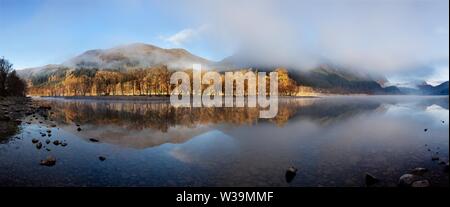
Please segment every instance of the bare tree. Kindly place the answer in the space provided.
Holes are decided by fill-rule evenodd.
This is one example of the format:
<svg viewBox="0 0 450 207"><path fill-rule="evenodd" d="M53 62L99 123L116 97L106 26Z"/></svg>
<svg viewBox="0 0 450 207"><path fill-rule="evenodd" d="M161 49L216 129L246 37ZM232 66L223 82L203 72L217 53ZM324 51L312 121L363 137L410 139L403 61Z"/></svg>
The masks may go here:
<svg viewBox="0 0 450 207"><path fill-rule="evenodd" d="M12 68L13 65L7 60L3 57L1 57L0 60L0 96L6 96L8 95L6 89L6 83L8 75L13 69Z"/></svg>

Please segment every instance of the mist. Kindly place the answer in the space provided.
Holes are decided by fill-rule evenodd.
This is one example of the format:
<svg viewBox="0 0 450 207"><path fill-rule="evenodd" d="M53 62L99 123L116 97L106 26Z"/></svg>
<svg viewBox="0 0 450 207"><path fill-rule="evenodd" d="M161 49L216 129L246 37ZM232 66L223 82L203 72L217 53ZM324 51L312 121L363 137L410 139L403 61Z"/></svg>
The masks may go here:
<svg viewBox="0 0 450 207"><path fill-rule="evenodd" d="M207 39L213 50L226 50L242 59L253 63L282 66L298 69L311 68L324 62L328 62L363 72L377 73L387 75L395 75L409 73L419 74L424 72L419 69L427 70L431 73L442 73L448 70L449 42L448 1L442 0L416 0L408 1L404 0L394 1L389 0L379 1L363 0L359 1L353 0L333 1L329 0L309 1L286 0L282 1L270 0L220 1L195 0L181 5L182 16L193 21L198 25L207 26L202 38Z"/></svg>

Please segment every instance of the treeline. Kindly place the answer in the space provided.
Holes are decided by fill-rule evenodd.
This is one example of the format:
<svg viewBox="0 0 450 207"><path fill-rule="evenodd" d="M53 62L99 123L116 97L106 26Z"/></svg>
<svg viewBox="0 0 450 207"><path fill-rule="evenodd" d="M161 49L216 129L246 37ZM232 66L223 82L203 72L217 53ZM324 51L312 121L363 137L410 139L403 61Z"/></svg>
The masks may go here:
<svg viewBox="0 0 450 207"><path fill-rule="evenodd" d="M121 71L117 70L99 69L74 69L76 70L65 69L63 73L60 72L37 77L30 81L30 85L29 94L40 96L115 96L119 95L128 96L160 96L169 95L175 86L170 84L170 77L174 71L169 70L166 66L159 66L143 69L136 69ZM291 96L301 94L306 94L315 92L311 88L299 86L293 79L289 77L287 70L283 69L277 69L279 82L279 93L282 95L287 95ZM190 75L192 81L192 69L184 70ZM240 72L245 72L248 70L243 70ZM221 80L224 81L224 76Z"/></svg>
<svg viewBox="0 0 450 207"><path fill-rule="evenodd" d="M27 85L25 81L18 77L18 76L16 72L13 68L13 66L8 60L1 56L0 61L0 97L11 96L25 96L26 94L27 89Z"/></svg>

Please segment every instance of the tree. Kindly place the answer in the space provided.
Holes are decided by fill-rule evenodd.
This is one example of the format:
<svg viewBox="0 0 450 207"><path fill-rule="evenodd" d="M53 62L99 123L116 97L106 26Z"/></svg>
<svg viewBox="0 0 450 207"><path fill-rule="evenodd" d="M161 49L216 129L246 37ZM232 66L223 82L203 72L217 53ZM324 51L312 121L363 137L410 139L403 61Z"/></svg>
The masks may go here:
<svg viewBox="0 0 450 207"><path fill-rule="evenodd" d="M3 57L1 58L0 59L0 96L6 96L8 95L6 89L6 83L8 75L13 69L12 68L13 65L7 60Z"/></svg>
<svg viewBox="0 0 450 207"><path fill-rule="evenodd" d="M24 81L18 77L16 71L14 70L8 74L5 85L6 85L6 91L7 95L12 96L25 96L26 94L26 85L25 81Z"/></svg>

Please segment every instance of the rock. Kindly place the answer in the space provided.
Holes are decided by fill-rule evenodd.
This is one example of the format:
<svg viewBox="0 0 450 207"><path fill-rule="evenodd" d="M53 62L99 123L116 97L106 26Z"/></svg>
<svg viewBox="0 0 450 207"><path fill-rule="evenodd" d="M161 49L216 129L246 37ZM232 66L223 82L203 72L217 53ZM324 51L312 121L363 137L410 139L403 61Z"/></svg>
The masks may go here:
<svg viewBox="0 0 450 207"><path fill-rule="evenodd" d="M94 138L90 138L89 141L94 142L99 142L99 140Z"/></svg>
<svg viewBox="0 0 450 207"><path fill-rule="evenodd" d="M414 175L418 175L421 176L425 174L427 171L428 173L428 169L424 168L419 168L421 167L413 169L410 173Z"/></svg>
<svg viewBox="0 0 450 207"><path fill-rule="evenodd" d="M61 143L62 148L63 147L67 146L67 143Z"/></svg>
<svg viewBox="0 0 450 207"><path fill-rule="evenodd" d="M48 139L46 139L45 142L47 144L49 144L51 141Z"/></svg>
<svg viewBox="0 0 450 207"><path fill-rule="evenodd" d="M46 149L47 151L51 151L51 149L47 148Z"/></svg>
<svg viewBox="0 0 450 207"><path fill-rule="evenodd" d="M49 133L53 132L49 129L45 132Z"/></svg>
<svg viewBox="0 0 450 207"><path fill-rule="evenodd" d="M440 158L436 156L432 156L431 160L434 161L438 161L439 159Z"/></svg>
<svg viewBox="0 0 450 207"><path fill-rule="evenodd" d="M35 138L33 138L32 141L33 144L35 144L39 142L39 140Z"/></svg>
<svg viewBox="0 0 450 207"><path fill-rule="evenodd" d="M411 184L411 187L430 187L430 184L428 180L418 180L420 181L416 181Z"/></svg>
<svg viewBox="0 0 450 207"><path fill-rule="evenodd" d="M297 171L298 170L294 167L292 166L288 168L285 175L286 182L288 183L293 182L291 181L295 178Z"/></svg>
<svg viewBox="0 0 450 207"><path fill-rule="evenodd" d="M81 131L82 130L79 126L77 129L77 131Z"/></svg>
<svg viewBox="0 0 450 207"><path fill-rule="evenodd" d="M51 127L56 127L56 124L52 124Z"/></svg>
<svg viewBox="0 0 450 207"><path fill-rule="evenodd" d="M60 143L60 141L56 140L52 143L55 145L59 145Z"/></svg>
<svg viewBox="0 0 450 207"><path fill-rule="evenodd" d="M39 141L36 145L37 150L38 149L41 149L42 147L42 143L40 142Z"/></svg>
<svg viewBox="0 0 450 207"><path fill-rule="evenodd" d="M100 156L99 157L100 162L101 161L105 161L106 159L106 157Z"/></svg>
<svg viewBox="0 0 450 207"><path fill-rule="evenodd" d="M40 164L46 166L52 166L56 164L56 158L52 157L53 156L48 156L45 160L41 160Z"/></svg>
<svg viewBox="0 0 450 207"><path fill-rule="evenodd" d="M410 187L412 183L418 180L419 178L420 177L412 174L405 174L403 175L399 178L399 182L398 185L404 187Z"/></svg>
<svg viewBox="0 0 450 207"><path fill-rule="evenodd" d="M379 182L379 179L378 179L374 176L368 173L366 173L365 176L365 181L367 186L370 186L375 184Z"/></svg>
<svg viewBox="0 0 450 207"><path fill-rule="evenodd" d="M21 120L17 119L16 118L15 122L18 126L19 125L23 122Z"/></svg>
<svg viewBox="0 0 450 207"><path fill-rule="evenodd" d="M424 132L427 132L428 130L429 129L424 129Z"/></svg>

